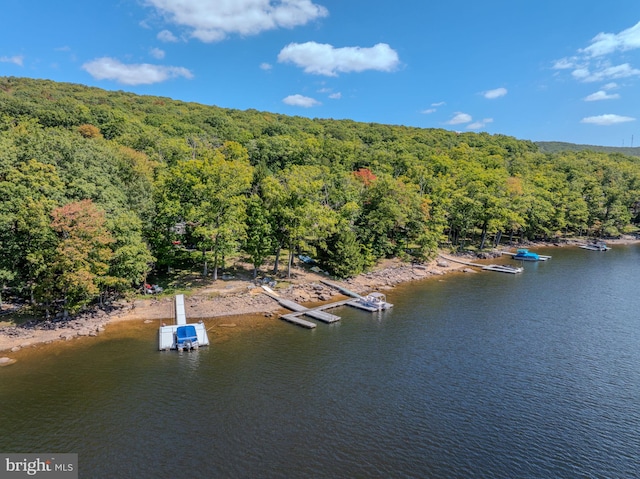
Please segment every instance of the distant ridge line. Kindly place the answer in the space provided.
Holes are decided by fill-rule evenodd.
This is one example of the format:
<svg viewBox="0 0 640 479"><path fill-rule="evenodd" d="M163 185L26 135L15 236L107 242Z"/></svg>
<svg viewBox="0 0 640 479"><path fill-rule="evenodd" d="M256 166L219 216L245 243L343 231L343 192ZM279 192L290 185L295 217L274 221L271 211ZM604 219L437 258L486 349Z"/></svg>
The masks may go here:
<svg viewBox="0 0 640 479"><path fill-rule="evenodd" d="M553 142L537 141L539 142L534 142L539 148L542 153L552 153L568 151L590 151L606 153L615 153L632 156L640 157L640 147L617 147L592 145L576 144L564 142Z"/></svg>

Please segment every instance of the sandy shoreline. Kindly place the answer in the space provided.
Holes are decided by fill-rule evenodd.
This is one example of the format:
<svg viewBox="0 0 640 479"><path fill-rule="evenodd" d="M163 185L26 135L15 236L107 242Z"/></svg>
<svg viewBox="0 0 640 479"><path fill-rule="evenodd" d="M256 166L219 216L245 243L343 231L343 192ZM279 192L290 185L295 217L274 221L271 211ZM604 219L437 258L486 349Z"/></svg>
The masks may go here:
<svg viewBox="0 0 640 479"><path fill-rule="evenodd" d="M97 336L111 323L123 321L153 321L170 320L173 316L173 296L139 299L119 305L109 312L99 311L69 321L27 328L0 323L0 366L13 363L11 353L56 341L70 341L78 337ZM263 293L262 289L249 280L220 280L194 290L184 297L189 321L220 319L212 325L224 328L235 325L234 318L256 322L275 321L283 310L277 302ZM471 272L473 268L438 258L425 265L414 265L394 260L384 261L375 270L345 281L332 281L350 290L362 294L390 289L399 284L454 272ZM340 292L319 282L327 277L305 269L297 268L293 271L292 278L283 283L283 287L275 286L279 296L307 305L315 304L343 298ZM606 242L610 244L629 244L639 241L630 237ZM501 251L513 251L515 248L502 248L487 255L489 258L502 255ZM538 246L551 247L560 245L545 244ZM564 243L570 246L577 243Z"/></svg>

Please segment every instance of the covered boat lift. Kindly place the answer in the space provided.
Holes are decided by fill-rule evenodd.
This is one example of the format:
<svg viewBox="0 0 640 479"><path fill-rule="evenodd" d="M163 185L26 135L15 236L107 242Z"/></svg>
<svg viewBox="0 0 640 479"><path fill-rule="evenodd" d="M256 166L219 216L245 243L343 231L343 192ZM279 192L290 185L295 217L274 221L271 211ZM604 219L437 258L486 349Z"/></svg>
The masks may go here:
<svg viewBox="0 0 640 479"><path fill-rule="evenodd" d="M201 346L205 346L209 345L209 341L206 329L203 322L188 324L186 318L184 295L180 294L175 296L175 324L171 325L162 325L159 329L159 350L166 350L175 349L181 351L185 349L197 349Z"/></svg>

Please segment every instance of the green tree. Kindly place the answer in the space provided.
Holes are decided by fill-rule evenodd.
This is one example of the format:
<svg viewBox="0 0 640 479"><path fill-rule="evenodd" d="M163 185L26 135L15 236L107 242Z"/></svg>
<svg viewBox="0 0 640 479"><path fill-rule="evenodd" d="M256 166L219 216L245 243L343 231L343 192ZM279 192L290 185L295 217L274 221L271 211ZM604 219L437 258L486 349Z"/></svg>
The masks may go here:
<svg viewBox="0 0 640 479"><path fill-rule="evenodd" d="M64 316L77 311L99 296L103 284L108 280L107 275L112 254L110 246L113 242L113 237L107 229L104 211L88 200L66 204L53 210L51 226L58 236L59 240L52 262L47 271L47 280L39 285L39 295L46 303L53 305L60 303ZM54 305L54 311L59 308Z"/></svg>
<svg viewBox="0 0 640 479"><path fill-rule="evenodd" d="M316 166L301 166L295 165L286 169L276 176L270 176L264 179L261 186L265 203L271 213L271 220L276 242L276 261L274 267L274 274L278 269L278 262L281 249L287 247L289 254L286 276L290 277L294 257L297 251L314 249L314 244L321 244L334 230L336 219L336 212L327 204L324 179L329 174L325 168Z"/></svg>
<svg viewBox="0 0 640 479"><path fill-rule="evenodd" d="M112 246L113 255L110 260L108 276L114 280L110 287L117 291L123 291L132 286L139 286L145 281L153 263L154 259L142 235L142 222L134 212L126 212L108 221L108 225L114 239Z"/></svg>
<svg viewBox="0 0 640 479"><path fill-rule="evenodd" d="M346 278L354 276L363 272L367 261L367 256L362 245L361 245L355 232L346 222L341 222L336 229L336 232L328 238L326 248L322 253L321 257L324 265L333 275L339 278Z"/></svg>
<svg viewBox="0 0 640 479"><path fill-rule="evenodd" d="M273 243L271 223L269 221L268 211L266 209L261 198L256 193L249 198L247 205L247 213L246 222L247 232L244 244L244 250L248 253L254 267L252 276L256 279L258 270L265 260L273 251Z"/></svg>
<svg viewBox="0 0 640 479"><path fill-rule="evenodd" d="M362 205L362 211L356 225L361 242L369 248L375 259L403 255L410 249L419 256L428 255L435 247L436 232L429 229L429 201L420 194L417 186L399 179L394 179L387 175L381 175L378 179L363 189Z"/></svg>
<svg viewBox="0 0 640 479"><path fill-rule="evenodd" d="M198 153L199 158L179 162L162 174L156 187L165 218L178 215L187 225L201 252L203 265L203 275L207 276L209 252L213 258L213 278L217 279L218 269L224 258L237 251L245 231L245 205L248 192L251 184L252 170L247 159L226 160L220 150L205 150Z"/></svg>
<svg viewBox="0 0 640 479"><path fill-rule="evenodd" d="M3 206L0 212L0 247L4 253L0 257L0 268L8 272L5 276L6 281L15 285L19 291L27 291L30 299L34 302L33 292L48 264L49 258L55 245L55 237L50 226L50 213L57 206L63 195L63 185L54 166L41 163L34 159L17 165L0 176L0 202Z"/></svg>

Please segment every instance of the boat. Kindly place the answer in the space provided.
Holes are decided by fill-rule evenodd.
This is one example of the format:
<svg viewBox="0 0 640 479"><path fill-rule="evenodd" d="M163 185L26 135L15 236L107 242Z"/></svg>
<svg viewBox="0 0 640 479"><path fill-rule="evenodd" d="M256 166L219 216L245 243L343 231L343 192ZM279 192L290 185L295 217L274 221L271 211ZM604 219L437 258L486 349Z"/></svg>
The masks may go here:
<svg viewBox="0 0 640 479"><path fill-rule="evenodd" d="M528 261L545 261L551 258L551 256L542 255L532 252L527 249L518 249L515 254L509 252L515 260Z"/></svg>
<svg viewBox="0 0 640 479"><path fill-rule="evenodd" d="M385 310L390 308L394 305L387 302L386 297L383 293L377 292L372 292L365 296L360 297L353 303L357 303L357 305L361 305L365 309L372 311L380 311Z"/></svg>
<svg viewBox="0 0 640 479"><path fill-rule="evenodd" d="M607 246L605 242L601 241L593 241L595 242L585 244L579 246L580 248L594 251L606 251L610 249L612 249L611 248Z"/></svg>
<svg viewBox="0 0 640 479"><path fill-rule="evenodd" d="M539 255L537 253L531 252L526 249L518 249L516 253L513 257L513 259L525 261L539 261L540 259Z"/></svg>
<svg viewBox="0 0 640 479"><path fill-rule="evenodd" d="M186 320L186 316L184 304L184 295L180 294L175 296L175 312L176 324L170 325L166 325L163 323L159 329L159 350L174 350L183 351L196 350L201 346L205 346L209 345L209 341L206 329L203 322L187 324Z"/></svg>

